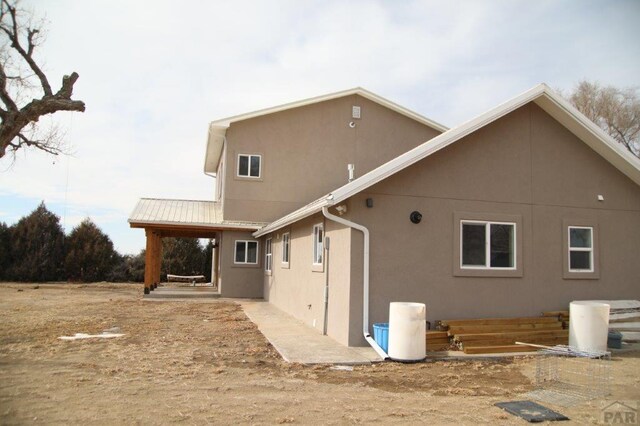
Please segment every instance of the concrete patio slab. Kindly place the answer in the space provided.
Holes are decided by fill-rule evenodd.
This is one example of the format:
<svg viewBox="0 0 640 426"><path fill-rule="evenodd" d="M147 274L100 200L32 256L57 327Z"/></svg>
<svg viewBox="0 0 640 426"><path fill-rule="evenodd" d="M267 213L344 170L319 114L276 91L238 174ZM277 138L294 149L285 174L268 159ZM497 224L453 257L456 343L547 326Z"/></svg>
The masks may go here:
<svg viewBox="0 0 640 426"><path fill-rule="evenodd" d="M220 294L216 288L210 286L170 287L161 286L147 294L143 295L143 299L197 299L220 298Z"/></svg>
<svg viewBox="0 0 640 426"><path fill-rule="evenodd" d="M372 348L355 348L345 346L337 342L330 337L322 335L316 330L308 326L280 310L272 304L262 301L238 300L247 316L256 324L262 333L287 362L307 364L332 364L351 365L368 364L383 361Z"/></svg>

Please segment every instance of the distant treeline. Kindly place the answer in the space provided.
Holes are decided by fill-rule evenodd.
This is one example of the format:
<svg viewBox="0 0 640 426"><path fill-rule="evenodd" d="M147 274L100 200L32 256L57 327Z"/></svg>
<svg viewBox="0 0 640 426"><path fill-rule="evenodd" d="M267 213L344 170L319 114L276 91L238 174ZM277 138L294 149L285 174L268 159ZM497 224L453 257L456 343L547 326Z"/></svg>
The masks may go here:
<svg viewBox="0 0 640 426"><path fill-rule="evenodd" d="M114 248L111 239L88 218L73 229L69 235L65 235L58 216L48 210L43 202L32 212L10 227L0 221L0 281L19 281L32 282L55 281L90 282L106 281L113 282L140 282L144 281L145 249L137 255L121 255ZM213 242L209 241L203 248L198 239L180 238L163 238L162 278L168 273L182 275L204 275L210 280Z"/></svg>

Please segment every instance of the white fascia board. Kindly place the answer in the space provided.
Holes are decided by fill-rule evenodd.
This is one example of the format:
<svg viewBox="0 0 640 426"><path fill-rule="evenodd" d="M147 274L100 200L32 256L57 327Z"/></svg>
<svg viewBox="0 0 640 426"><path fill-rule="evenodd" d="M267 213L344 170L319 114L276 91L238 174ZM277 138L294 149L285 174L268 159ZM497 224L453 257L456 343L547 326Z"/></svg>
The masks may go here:
<svg viewBox="0 0 640 426"><path fill-rule="evenodd" d="M352 95L359 95L381 105L437 130L441 132L448 130L448 128L415 112L410 110L360 87L355 88L301 100L284 104L247 113L224 118L211 122L212 125L228 127L232 123L274 113L305 106L330 100Z"/></svg>
<svg viewBox="0 0 640 426"><path fill-rule="evenodd" d="M213 174L217 173L217 169L220 161L224 145L224 142L226 135L227 126L214 125L212 122L209 127L206 147L204 167L204 172L207 174Z"/></svg>
<svg viewBox="0 0 640 426"><path fill-rule="evenodd" d="M226 230L244 230L253 231L261 228L262 224L258 224L248 225L250 224L220 223L213 223L185 222L155 221L143 221L128 219L128 223L137 225L160 226L188 227L196 227L203 228L203 230L213 230L217 229Z"/></svg>

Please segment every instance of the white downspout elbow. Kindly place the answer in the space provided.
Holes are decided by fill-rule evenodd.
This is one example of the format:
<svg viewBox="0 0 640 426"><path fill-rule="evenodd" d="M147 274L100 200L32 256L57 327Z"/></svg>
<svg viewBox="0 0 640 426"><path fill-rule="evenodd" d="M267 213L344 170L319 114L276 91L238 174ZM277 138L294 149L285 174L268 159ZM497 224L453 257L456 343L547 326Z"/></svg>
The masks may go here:
<svg viewBox="0 0 640 426"><path fill-rule="evenodd" d="M361 225L332 214L328 212L328 207L324 206L322 210L323 215L328 219L357 230L363 233L364 239L363 281L363 335L365 339L376 352L384 359L389 359L388 355L384 351L374 340L369 332L369 256L369 232L367 228Z"/></svg>

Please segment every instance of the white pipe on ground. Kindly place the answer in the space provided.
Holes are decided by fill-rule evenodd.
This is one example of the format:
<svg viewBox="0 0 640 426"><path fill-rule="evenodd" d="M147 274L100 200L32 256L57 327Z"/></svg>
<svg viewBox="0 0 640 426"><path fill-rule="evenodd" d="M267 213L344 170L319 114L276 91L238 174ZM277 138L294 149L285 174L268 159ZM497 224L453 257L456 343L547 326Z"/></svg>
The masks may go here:
<svg viewBox="0 0 640 426"><path fill-rule="evenodd" d="M357 230L363 233L364 239L363 284L363 335L365 339L376 352L384 359L389 359L388 355L384 351L375 341L371 336L368 326L369 320L369 232L367 228L359 224L347 220L329 213L328 209L326 206L322 208L323 215L328 219Z"/></svg>

